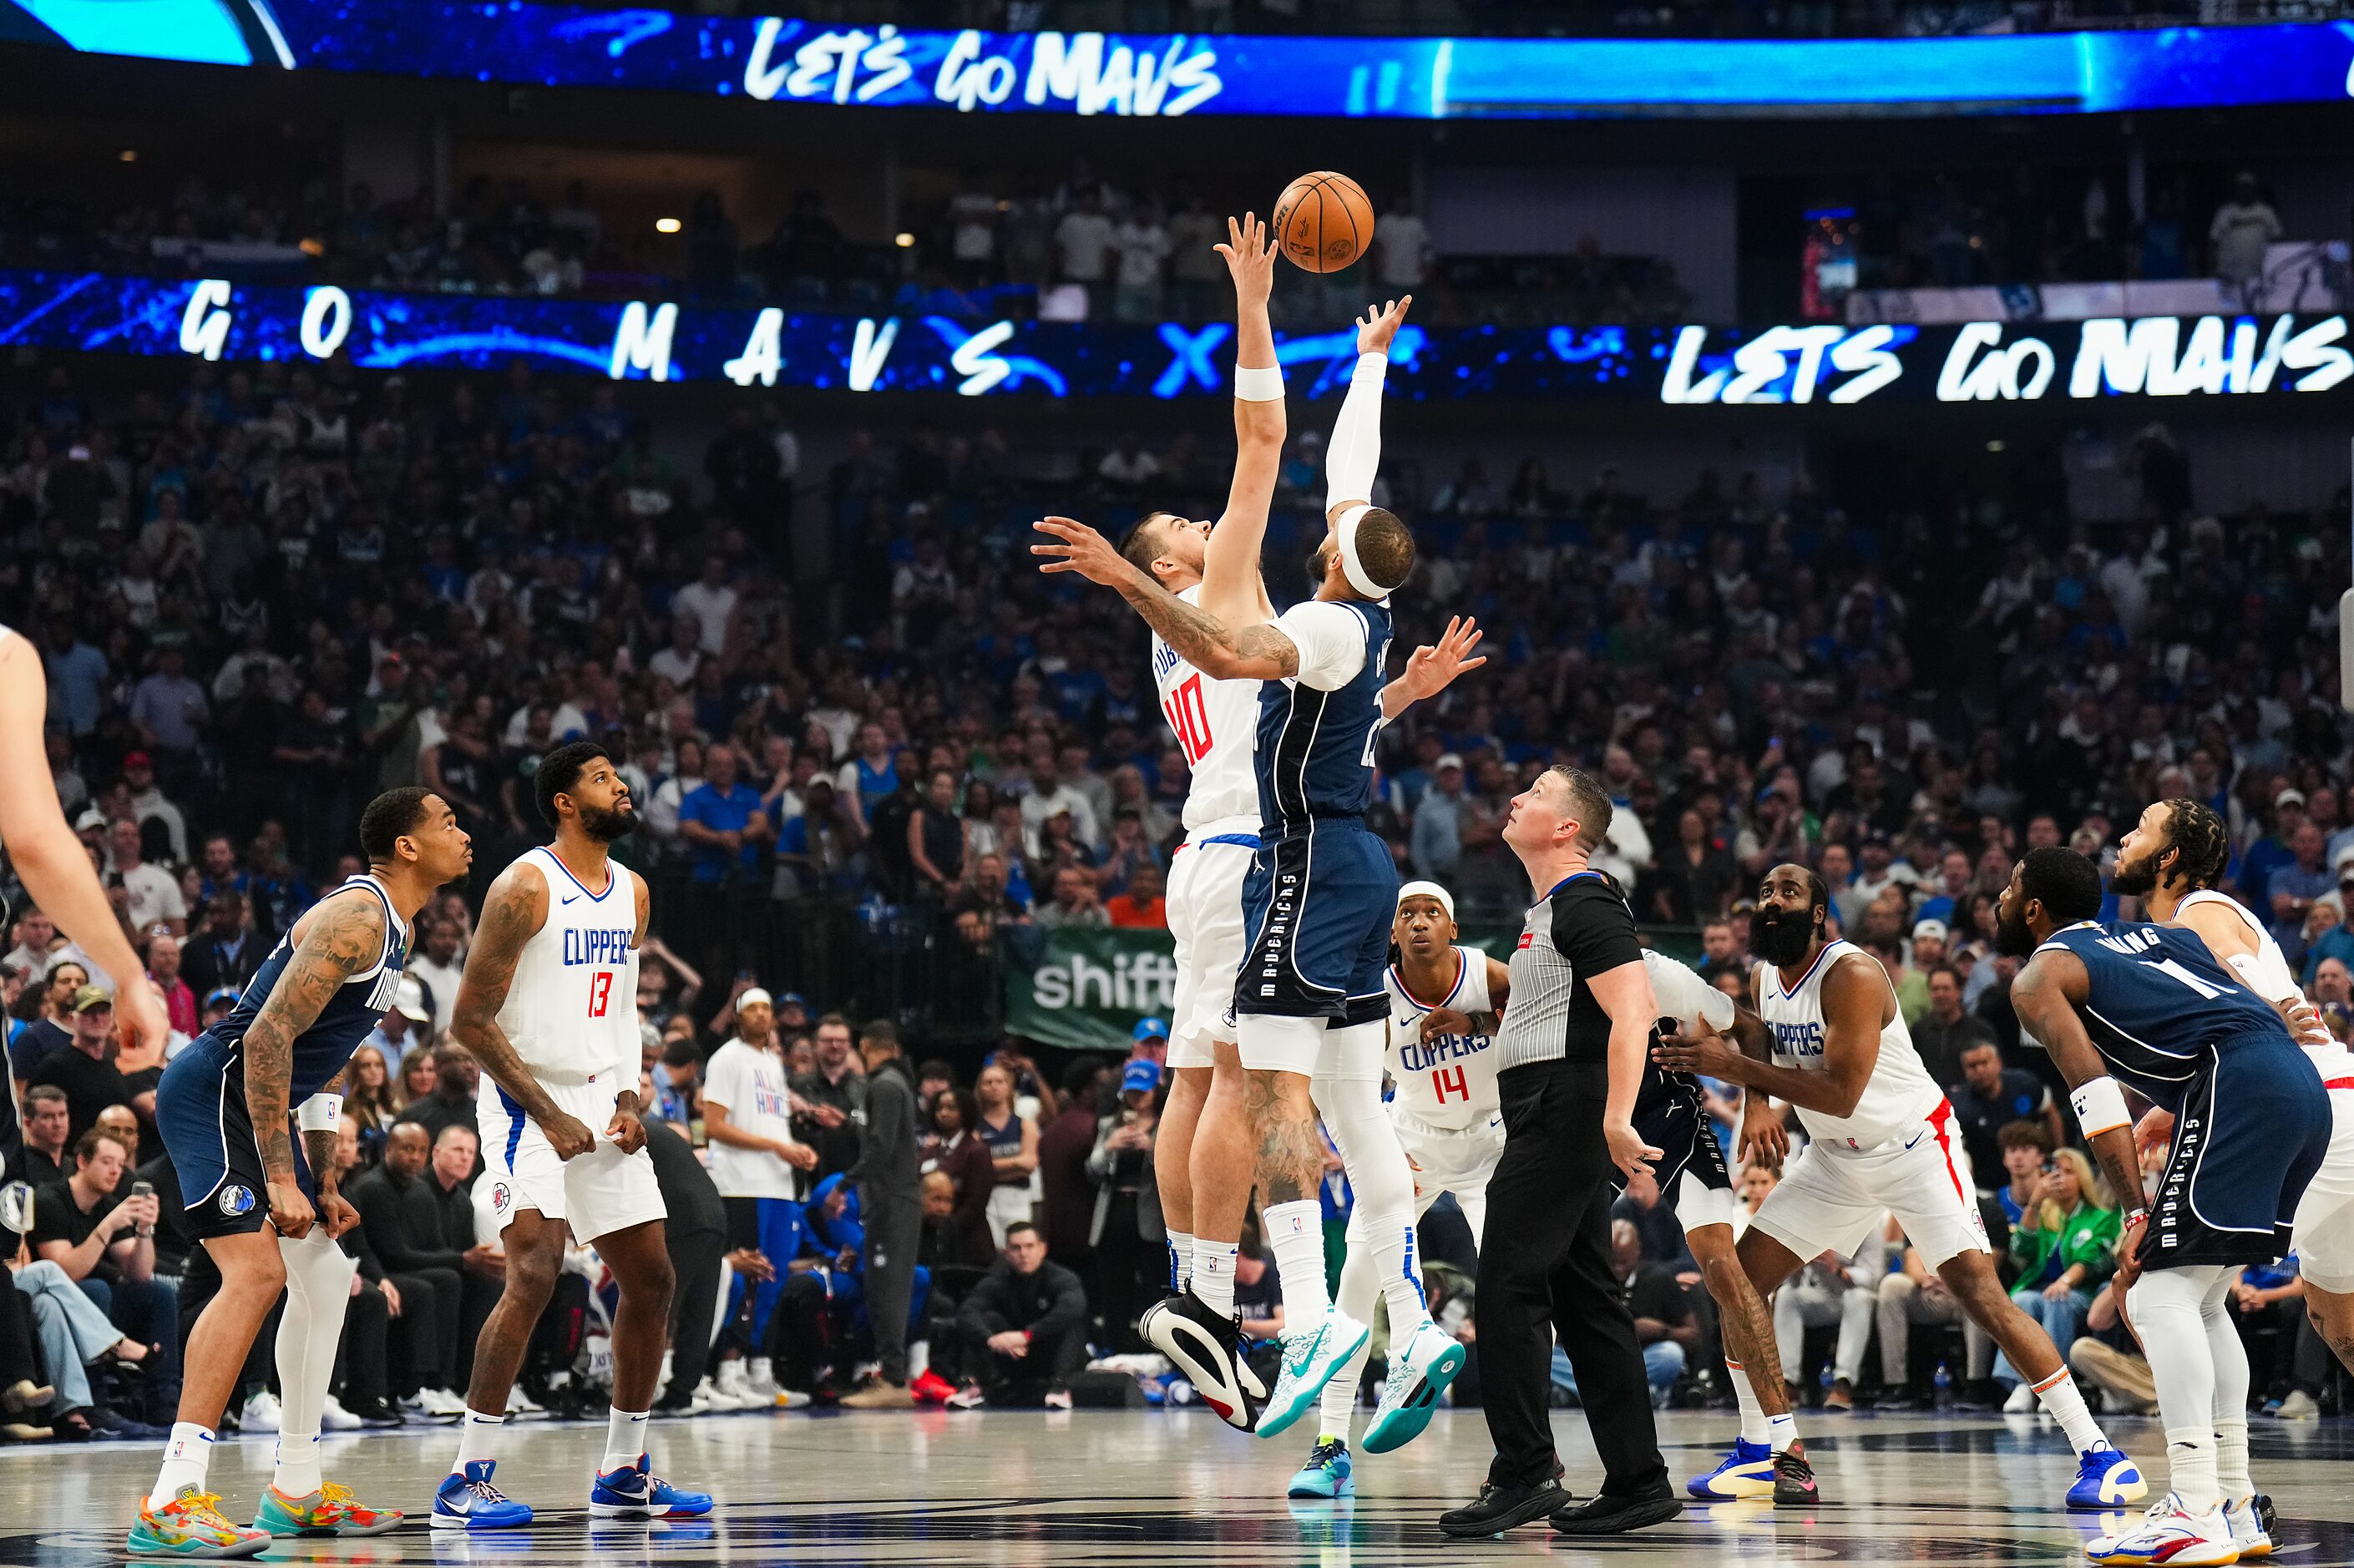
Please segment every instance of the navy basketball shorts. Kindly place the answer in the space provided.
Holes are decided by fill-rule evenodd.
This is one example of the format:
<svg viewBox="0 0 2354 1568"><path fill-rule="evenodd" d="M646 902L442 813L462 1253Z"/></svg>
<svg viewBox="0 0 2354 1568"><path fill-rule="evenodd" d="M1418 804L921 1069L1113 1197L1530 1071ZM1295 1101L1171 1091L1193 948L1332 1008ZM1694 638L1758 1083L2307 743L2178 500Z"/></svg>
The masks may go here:
<svg viewBox="0 0 2354 1568"><path fill-rule="evenodd" d="M199 1035L169 1062L157 1086L154 1119L183 1192L188 1233L196 1239L260 1232L269 1217L266 1181L247 1101L241 1063L223 1043L207 1033ZM316 1204L316 1193L300 1140L290 1128L298 1186Z"/></svg>
<svg viewBox="0 0 2354 1568"><path fill-rule="evenodd" d="M2334 1123L2332 1106L2310 1061L2286 1039L2266 1034L2253 1042L2228 1039L2215 1044L2189 1087L2178 1112L2173 1141L2139 1255L2145 1269L2206 1265L2243 1266L2269 1263L2288 1253L2297 1203L2327 1153Z"/></svg>
<svg viewBox="0 0 2354 1568"><path fill-rule="evenodd" d="M1712 1224L1731 1224L1734 1208L1732 1179L1697 1077L1685 1073L1667 1073L1648 1062L1631 1121L1643 1143L1662 1151L1652 1171L1660 1191L1686 1231ZM1623 1172L1613 1165L1609 1176L1615 1190L1623 1191L1627 1181Z"/></svg>
<svg viewBox="0 0 2354 1568"><path fill-rule="evenodd" d="M1313 1073L1321 1046L1318 1030L1378 1024L1388 1015L1384 980L1399 883L1387 843L1354 819L1322 819L1309 832L1262 842L1243 887L1246 942L1234 992L1238 1042L1245 1068Z"/></svg>

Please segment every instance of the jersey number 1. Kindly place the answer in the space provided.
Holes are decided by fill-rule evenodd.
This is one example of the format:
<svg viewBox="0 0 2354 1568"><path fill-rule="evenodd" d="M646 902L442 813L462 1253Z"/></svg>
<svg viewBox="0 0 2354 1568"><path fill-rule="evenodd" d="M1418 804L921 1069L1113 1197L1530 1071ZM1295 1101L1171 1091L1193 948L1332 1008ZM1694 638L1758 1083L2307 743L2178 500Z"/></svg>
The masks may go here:
<svg viewBox="0 0 2354 1568"><path fill-rule="evenodd" d="M1445 1105L1450 1093L1467 1102L1469 1098L1466 1068L1459 1064L1450 1068L1434 1069L1431 1074L1436 1098L1438 1105Z"/></svg>
<svg viewBox="0 0 2354 1568"><path fill-rule="evenodd" d="M1201 675L1194 673L1168 696L1163 705L1164 713L1190 768L1197 768L1212 748L1213 740L1201 689Z"/></svg>
<svg viewBox="0 0 2354 1568"><path fill-rule="evenodd" d="M592 1018L607 1017L614 975L612 970L599 970L592 975L588 1015Z"/></svg>

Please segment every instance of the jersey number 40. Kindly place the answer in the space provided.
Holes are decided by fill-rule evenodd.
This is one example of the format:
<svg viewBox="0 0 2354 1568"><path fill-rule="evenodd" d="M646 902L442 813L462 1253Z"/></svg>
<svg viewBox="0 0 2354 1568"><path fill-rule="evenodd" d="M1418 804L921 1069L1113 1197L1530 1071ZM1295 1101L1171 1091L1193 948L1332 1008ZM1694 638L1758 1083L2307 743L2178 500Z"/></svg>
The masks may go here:
<svg viewBox="0 0 2354 1568"><path fill-rule="evenodd" d="M1167 696L1162 709L1190 768L1198 767L1212 748L1213 739L1201 689L1202 677L1197 672Z"/></svg>

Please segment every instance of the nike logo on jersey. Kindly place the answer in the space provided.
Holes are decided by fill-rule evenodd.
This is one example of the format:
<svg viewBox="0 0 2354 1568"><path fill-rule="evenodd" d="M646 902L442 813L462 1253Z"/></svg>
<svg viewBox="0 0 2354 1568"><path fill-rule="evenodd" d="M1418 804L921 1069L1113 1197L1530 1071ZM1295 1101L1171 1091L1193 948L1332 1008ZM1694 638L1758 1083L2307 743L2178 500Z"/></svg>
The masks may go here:
<svg viewBox="0 0 2354 1568"><path fill-rule="evenodd" d="M576 895L564 896L561 901L562 905L568 906L571 903L576 902L585 895Z"/></svg>

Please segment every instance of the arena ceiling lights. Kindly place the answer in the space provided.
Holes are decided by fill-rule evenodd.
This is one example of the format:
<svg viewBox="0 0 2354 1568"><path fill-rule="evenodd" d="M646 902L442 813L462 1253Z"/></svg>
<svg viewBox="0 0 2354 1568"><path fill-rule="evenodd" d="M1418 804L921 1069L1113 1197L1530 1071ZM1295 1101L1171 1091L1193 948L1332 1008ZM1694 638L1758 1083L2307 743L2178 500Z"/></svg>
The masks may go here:
<svg viewBox="0 0 2354 1568"><path fill-rule="evenodd" d="M707 17L654 9L607 10L480 0L0 0L0 41L41 43L89 52L264 69L360 72L528 85L640 89L850 107L1164 117L1225 114L1420 119L2084 113L2345 101L2354 69L2354 27L2338 23L1927 38L1806 40L1401 38L934 31L841 26L781 17Z"/></svg>

